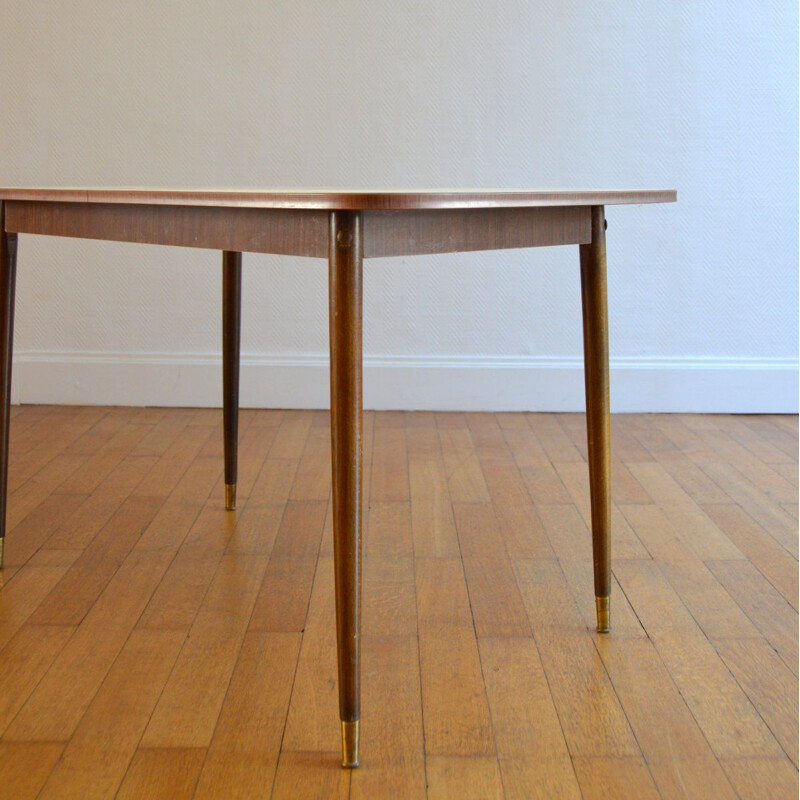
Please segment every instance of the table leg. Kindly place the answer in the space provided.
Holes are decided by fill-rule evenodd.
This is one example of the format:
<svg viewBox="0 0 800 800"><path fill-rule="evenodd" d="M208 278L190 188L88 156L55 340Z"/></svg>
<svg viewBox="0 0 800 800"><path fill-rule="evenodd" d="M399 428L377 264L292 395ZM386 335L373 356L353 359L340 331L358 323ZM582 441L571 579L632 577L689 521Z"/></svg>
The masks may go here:
<svg viewBox="0 0 800 800"><path fill-rule="evenodd" d="M611 550L610 487L610 423L609 390L607 290L607 271L604 206L596 206L591 209L592 231L592 243L580 246L584 347L586 406L595 592L597 608L597 630L604 633L610 631L610 604L611 582L610 555Z"/></svg>
<svg viewBox="0 0 800 800"><path fill-rule="evenodd" d="M6 527L8 463L11 384L13 344L17 238L17 233L6 233L3 205L0 201L0 396L0 563L3 567L3 556Z"/></svg>
<svg viewBox="0 0 800 800"><path fill-rule="evenodd" d="M362 393L362 266L363 238L360 212L336 211L330 213L329 269L330 378L333 488L333 522L340 720L342 727L343 767L356 767L359 761L360 669L361 527Z"/></svg>
<svg viewBox="0 0 800 800"><path fill-rule="evenodd" d="M241 252L223 251L222 315L223 317L223 415L224 437L224 460L225 504L227 510L234 510L236 505L238 434L240 345L241 313L241 269L242 257Z"/></svg>

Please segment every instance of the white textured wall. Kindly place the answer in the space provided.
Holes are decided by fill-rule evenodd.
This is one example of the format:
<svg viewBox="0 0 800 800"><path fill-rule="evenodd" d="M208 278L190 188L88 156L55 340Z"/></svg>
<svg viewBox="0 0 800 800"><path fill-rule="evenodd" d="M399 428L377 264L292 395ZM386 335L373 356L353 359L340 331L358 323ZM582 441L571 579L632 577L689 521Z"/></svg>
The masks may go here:
<svg viewBox="0 0 800 800"><path fill-rule="evenodd" d="M676 187L678 205L609 208L610 307L614 410L796 411L798 306L797 13L796 3L644 0L605 4L581 1L447 2L284 2L199 0L0 2L0 185L145 185L202 187ZM374 407L575 409L582 405L579 285L576 250L567 248L369 261L365 281L366 402ZM15 396L24 402L219 403L220 257L214 252L21 236L18 280ZM245 256L242 401L250 405L326 405L326 264L319 260Z"/></svg>

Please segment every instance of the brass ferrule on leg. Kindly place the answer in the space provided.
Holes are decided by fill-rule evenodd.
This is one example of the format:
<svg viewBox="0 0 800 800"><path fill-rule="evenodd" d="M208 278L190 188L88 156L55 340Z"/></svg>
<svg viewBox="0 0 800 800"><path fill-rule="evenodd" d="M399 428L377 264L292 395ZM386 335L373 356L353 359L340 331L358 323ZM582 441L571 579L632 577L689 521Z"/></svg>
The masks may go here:
<svg viewBox="0 0 800 800"><path fill-rule="evenodd" d="M359 766L359 720L349 722L345 721L341 721L342 731L342 767L353 768Z"/></svg>
<svg viewBox="0 0 800 800"><path fill-rule="evenodd" d="M4 537L0 539L0 568L4 567L3 566L4 546Z"/></svg>
<svg viewBox="0 0 800 800"><path fill-rule="evenodd" d="M237 484L225 484L225 504L226 510L234 510L236 507L236 492Z"/></svg>
<svg viewBox="0 0 800 800"><path fill-rule="evenodd" d="M597 623L597 632L604 633L611 631L610 620L610 597L596 597Z"/></svg>

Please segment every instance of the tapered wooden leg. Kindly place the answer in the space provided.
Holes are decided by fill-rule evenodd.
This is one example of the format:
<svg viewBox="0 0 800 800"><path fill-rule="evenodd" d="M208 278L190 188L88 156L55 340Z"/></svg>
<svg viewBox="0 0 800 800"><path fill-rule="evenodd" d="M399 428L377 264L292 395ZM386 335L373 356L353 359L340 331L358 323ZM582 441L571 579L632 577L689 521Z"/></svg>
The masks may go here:
<svg viewBox="0 0 800 800"><path fill-rule="evenodd" d="M586 406L595 592L597 609L597 628L600 633L610 631L610 597L611 591L610 442L609 370L608 357L607 269L604 207L595 205L592 209L592 243L580 246L585 372Z"/></svg>
<svg viewBox="0 0 800 800"><path fill-rule="evenodd" d="M241 269L242 257L240 252L223 251L223 401L224 455L225 461L224 476L227 510L233 510L236 506L238 439L240 340L241 318Z"/></svg>
<svg viewBox="0 0 800 800"><path fill-rule="evenodd" d="M6 233L3 205L0 201L0 569L3 565L4 544L6 525L8 461L11 383L13 344L17 238L17 233Z"/></svg>
<svg viewBox="0 0 800 800"><path fill-rule="evenodd" d="M359 763L361 543L362 383L362 230L360 212L334 211L330 216L329 273L330 372L333 490L333 521L340 719L342 726L343 767L355 767Z"/></svg>

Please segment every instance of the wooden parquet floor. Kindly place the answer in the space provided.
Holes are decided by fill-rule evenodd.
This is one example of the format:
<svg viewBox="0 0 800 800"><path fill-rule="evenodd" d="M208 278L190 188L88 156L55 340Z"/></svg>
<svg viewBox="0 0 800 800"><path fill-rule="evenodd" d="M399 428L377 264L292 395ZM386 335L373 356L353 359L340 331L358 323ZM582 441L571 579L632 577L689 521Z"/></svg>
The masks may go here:
<svg viewBox="0 0 800 800"><path fill-rule="evenodd" d="M0 798L447 798L796 798L798 789L798 420L791 416L628 415L613 418L614 563L613 633L595 634L584 416L563 414L368 413L365 417L365 499L362 766L352 773L339 767L330 496L329 418L325 412L242 411L238 511L223 511L221 412L216 410L20 407L13 409L8 540L0 601Z"/></svg>

